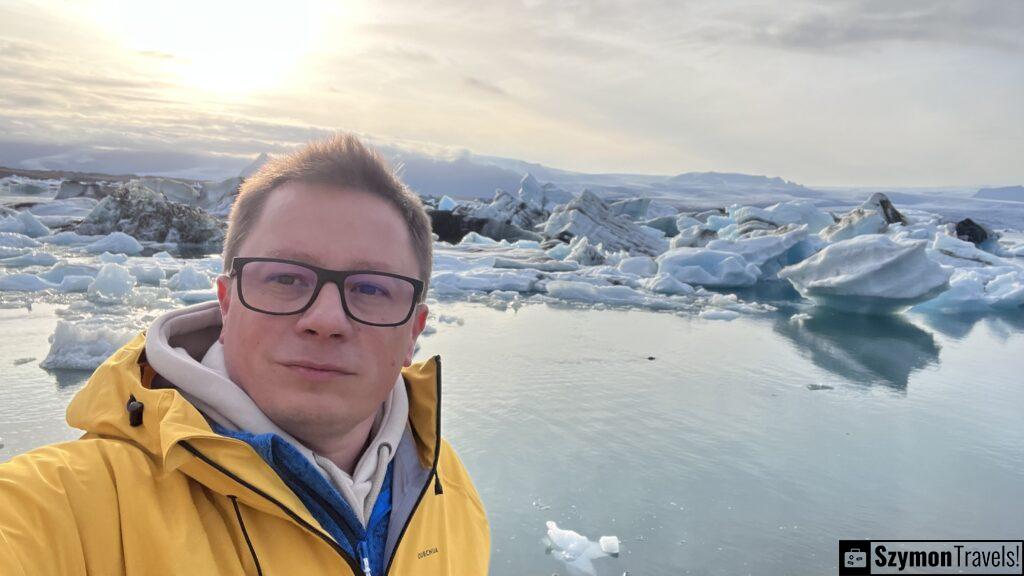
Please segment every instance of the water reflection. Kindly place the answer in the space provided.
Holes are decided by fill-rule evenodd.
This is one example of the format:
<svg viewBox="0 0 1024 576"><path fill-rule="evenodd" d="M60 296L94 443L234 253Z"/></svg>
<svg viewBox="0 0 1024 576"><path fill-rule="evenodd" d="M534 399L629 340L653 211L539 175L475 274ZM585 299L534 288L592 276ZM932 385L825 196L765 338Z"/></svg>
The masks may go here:
<svg viewBox="0 0 1024 576"><path fill-rule="evenodd" d="M872 316L848 314L826 310L816 310L812 313L780 318L774 325L775 332L792 341L800 352L811 360L814 364L847 380L867 384L882 384L905 393L911 372L938 363L940 348L932 334L918 327L899 316Z"/></svg>
<svg viewBox="0 0 1024 576"><path fill-rule="evenodd" d="M986 313L944 314L921 314L917 316L929 327L944 335L957 340L962 340L966 338L977 324L984 322L999 339L1004 341L1013 335L1024 332L1024 310L1007 312L995 313L990 312Z"/></svg>

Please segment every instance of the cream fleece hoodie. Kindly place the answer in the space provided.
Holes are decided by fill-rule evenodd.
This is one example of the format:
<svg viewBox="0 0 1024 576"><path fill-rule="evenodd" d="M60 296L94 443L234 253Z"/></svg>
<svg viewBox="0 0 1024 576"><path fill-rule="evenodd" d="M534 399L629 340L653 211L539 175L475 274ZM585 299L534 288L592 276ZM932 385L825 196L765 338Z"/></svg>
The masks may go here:
<svg viewBox="0 0 1024 576"><path fill-rule="evenodd" d="M218 303L213 301L171 311L156 319L148 330L145 349L147 360L157 373L177 389L207 418L228 429L256 434L274 433L281 437L298 449L345 499L365 527L383 483L387 467L394 455L407 425L409 405L404 381L399 374L390 396L386 399L376 417L370 433L371 441L358 460L353 475L349 475L327 458L315 453L272 422L243 390L231 380L225 365L223 347L218 340L221 323L221 316Z"/></svg>

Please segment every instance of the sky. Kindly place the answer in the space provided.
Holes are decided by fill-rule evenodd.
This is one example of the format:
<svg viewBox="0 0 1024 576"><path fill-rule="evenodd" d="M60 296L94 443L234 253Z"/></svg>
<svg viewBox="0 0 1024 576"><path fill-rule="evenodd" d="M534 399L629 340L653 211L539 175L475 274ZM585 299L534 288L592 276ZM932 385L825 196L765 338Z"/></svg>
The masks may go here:
<svg viewBox="0 0 1024 576"><path fill-rule="evenodd" d="M221 0L158 2L0 0L0 166L75 168L102 154L139 172L221 166L225 159L243 164L261 152L279 152L335 130L353 131L375 141L445 156L472 153L513 158L574 171L660 174L718 171L777 176L810 186L958 186L1023 184L1024 175L1024 2L1017 0L791 0L787 1L573 0L290 1L286 3Z"/></svg>

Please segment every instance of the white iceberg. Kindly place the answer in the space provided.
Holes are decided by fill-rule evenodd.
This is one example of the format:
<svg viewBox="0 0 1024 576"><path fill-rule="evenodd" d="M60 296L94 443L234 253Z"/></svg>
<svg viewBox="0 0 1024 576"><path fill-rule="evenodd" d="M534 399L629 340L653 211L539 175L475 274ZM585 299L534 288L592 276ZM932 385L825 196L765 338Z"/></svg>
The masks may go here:
<svg viewBox="0 0 1024 576"><path fill-rule="evenodd" d="M740 207L730 208L730 215L737 224L742 224L753 221L759 221L778 226L807 224L809 233L814 234L833 224L834 220L831 216L818 208L809 200L797 200L775 204L766 208L744 206Z"/></svg>
<svg viewBox="0 0 1024 576"><path fill-rule="evenodd" d="M94 370L115 352L137 334L134 330L110 326L108 321L73 323L63 320L58 320L54 334L50 336L50 350L46 358L39 365L46 369L67 369Z"/></svg>
<svg viewBox="0 0 1024 576"><path fill-rule="evenodd" d="M40 277L49 282L57 284L61 283L64 277L72 275L77 276L85 276L94 277L99 273L99 268L93 266L78 264L71 264L63 260L56 263L48 270L39 274Z"/></svg>
<svg viewBox="0 0 1024 576"><path fill-rule="evenodd" d="M47 281L33 274L21 273L0 275L0 291L28 291L32 292L50 289L56 289L58 285Z"/></svg>
<svg viewBox="0 0 1024 576"><path fill-rule="evenodd" d="M134 277L126 267L116 263L107 263L100 268L99 272L87 289L88 298L94 302L107 304L123 302L131 293L136 281Z"/></svg>
<svg viewBox="0 0 1024 576"><path fill-rule="evenodd" d="M1013 310L1024 306L1024 271L1015 267L1004 266L981 268L959 268L954 271L950 280L950 288L936 297L914 307L912 311L921 312L947 314L978 312L987 312L995 310Z"/></svg>
<svg viewBox="0 0 1024 576"><path fill-rule="evenodd" d="M438 203L438 210L451 212L452 211L459 206L459 203L447 195L444 195Z"/></svg>
<svg viewBox="0 0 1024 576"><path fill-rule="evenodd" d="M739 254L699 248L677 248L663 254L657 258L659 274L669 274L682 283L712 287L745 287L754 285L762 273L757 266L748 262Z"/></svg>
<svg viewBox="0 0 1024 576"><path fill-rule="evenodd" d="M70 293L87 292L90 285L93 283L94 279L92 276L82 276L68 275L63 277L58 287L58 291L64 293Z"/></svg>
<svg viewBox="0 0 1024 576"><path fill-rule="evenodd" d="M795 228L782 228L771 233L734 240L713 240L707 244L707 249L738 254L748 262L758 267L764 275L771 276L783 267L795 263L787 257L790 250L808 237L808 226L805 224Z"/></svg>
<svg viewBox="0 0 1024 576"><path fill-rule="evenodd" d="M19 212L16 216L11 216L0 219L0 231L18 233L34 238L47 236L51 233L49 228L38 219L28 210Z"/></svg>
<svg viewBox="0 0 1024 576"><path fill-rule="evenodd" d="M103 236L82 235L72 231L65 231L54 234L38 238L39 241L47 244L62 245L66 246L80 244L89 244L103 238Z"/></svg>
<svg viewBox="0 0 1024 576"><path fill-rule="evenodd" d="M657 274L658 266L654 259L646 256L637 256L635 257L628 257L623 259L617 264L617 268L621 271L634 274L643 277L648 277Z"/></svg>
<svg viewBox="0 0 1024 576"><path fill-rule="evenodd" d="M130 267L131 274L136 277L137 281L144 284L159 285L161 281L165 279L166 275L164 269L158 265L151 262L141 262L133 263Z"/></svg>
<svg viewBox="0 0 1024 576"><path fill-rule="evenodd" d="M43 246L40 242L26 235L16 232L6 232L0 231L0 247L19 248L37 248Z"/></svg>
<svg viewBox="0 0 1024 576"><path fill-rule="evenodd" d="M617 285L607 285L601 286L585 282L574 281L552 280L545 283L545 289L550 296L563 300L591 303L602 303L616 305L643 305L647 299L644 294L627 286Z"/></svg>
<svg viewBox="0 0 1024 576"><path fill-rule="evenodd" d="M122 232L117 231L111 233L96 241L86 246L85 250L94 254L100 254L104 252L119 253L134 255L141 253L143 249L142 245L133 237Z"/></svg>
<svg viewBox="0 0 1024 576"><path fill-rule="evenodd" d="M953 269L939 264L929 258L926 253L927 241L897 242L884 235L870 234L859 236L833 244L799 264L785 268L779 272L779 277L790 281L800 294L820 305L852 312L873 313L898 312L936 296L948 288Z"/></svg>
<svg viewBox="0 0 1024 576"><path fill-rule="evenodd" d="M23 267L39 265L44 266L51 266L57 262L58 258L48 253L36 251L17 256L0 259L0 266L13 267Z"/></svg>
<svg viewBox="0 0 1024 576"><path fill-rule="evenodd" d="M647 279L642 283L642 287L651 292L668 295L688 295L692 294L696 291L691 285L681 282L670 274L661 273Z"/></svg>
<svg viewBox="0 0 1024 576"><path fill-rule="evenodd" d="M603 546L613 549L618 550L618 539L614 537L603 537L603 544L592 541L575 531L559 528L554 521L547 521L546 541L553 556L564 563L571 573L583 574L590 576L597 574L591 561L609 555L604 551Z"/></svg>
<svg viewBox="0 0 1024 576"><path fill-rule="evenodd" d="M179 272L175 274L168 280L167 287L175 291L206 290L211 287L211 280L206 274L190 263L183 266Z"/></svg>

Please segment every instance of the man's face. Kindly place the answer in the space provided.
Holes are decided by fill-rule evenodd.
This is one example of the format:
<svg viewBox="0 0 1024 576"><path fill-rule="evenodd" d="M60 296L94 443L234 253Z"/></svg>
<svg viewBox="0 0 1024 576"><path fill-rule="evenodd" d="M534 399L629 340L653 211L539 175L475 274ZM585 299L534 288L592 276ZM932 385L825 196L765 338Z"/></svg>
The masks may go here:
<svg viewBox="0 0 1024 576"><path fill-rule="evenodd" d="M250 310L238 300L237 277L220 276L216 284L223 320L221 335L229 375L277 425L299 439L309 441L345 433L374 416L391 391L401 369L412 362L415 341L425 326L427 308L421 303L409 321L397 327L376 327L359 323L346 316L337 284L325 283L312 306L301 314L274 316ZM270 194L258 221L239 250L238 256L287 258L334 270L368 269L419 278L419 269L405 221L390 203L364 191L294 182L282 185ZM313 374L290 365L303 362L341 366L343 371Z"/></svg>

